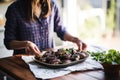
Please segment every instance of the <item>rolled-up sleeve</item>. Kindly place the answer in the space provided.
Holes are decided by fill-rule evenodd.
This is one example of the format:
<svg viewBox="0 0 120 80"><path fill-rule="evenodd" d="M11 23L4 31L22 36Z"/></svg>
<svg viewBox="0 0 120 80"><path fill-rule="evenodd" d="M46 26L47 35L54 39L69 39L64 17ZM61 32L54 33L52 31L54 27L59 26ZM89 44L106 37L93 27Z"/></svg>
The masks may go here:
<svg viewBox="0 0 120 80"><path fill-rule="evenodd" d="M7 49L11 49L9 44L10 42L11 41L16 39L16 30L17 22L15 13L14 9L15 11L14 7L9 6L8 8L5 16L6 18L5 30L4 35L4 45L5 45Z"/></svg>
<svg viewBox="0 0 120 80"><path fill-rule="evenodd" d="M55 11L54 16L54 30L57 34L57 35L60 39L64 40L64 34L67 32L65 27L64 27L62 22L61 19L58 8L55 4L54 9L54 13Z"/></svg>

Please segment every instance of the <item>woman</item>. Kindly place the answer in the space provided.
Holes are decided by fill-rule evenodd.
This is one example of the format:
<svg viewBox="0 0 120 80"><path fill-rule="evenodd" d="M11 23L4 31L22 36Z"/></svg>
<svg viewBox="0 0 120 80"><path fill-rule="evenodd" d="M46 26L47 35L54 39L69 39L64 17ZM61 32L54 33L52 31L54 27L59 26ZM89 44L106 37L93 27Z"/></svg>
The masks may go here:
<svg viewBox="0 0 120 80"><path fill-rule="evenodd" d="M6 19L5 32L5 36L4 43L7 49L13 49L14 51L14 56L15 54L28 53L33 53L37 56L39 56L41 51L47 49L54 48L54 46L53 33L56 32L58 37L63 40L65 41L69 41L77 44L79 50L83 50L86 48L86 44L82 42L82 41L75 37L74 37L67 33L67 32L64 26L62 25L58 9L54 2L51 0L18 0L16 1L8 7L8 9L6 13Z"/></svg>

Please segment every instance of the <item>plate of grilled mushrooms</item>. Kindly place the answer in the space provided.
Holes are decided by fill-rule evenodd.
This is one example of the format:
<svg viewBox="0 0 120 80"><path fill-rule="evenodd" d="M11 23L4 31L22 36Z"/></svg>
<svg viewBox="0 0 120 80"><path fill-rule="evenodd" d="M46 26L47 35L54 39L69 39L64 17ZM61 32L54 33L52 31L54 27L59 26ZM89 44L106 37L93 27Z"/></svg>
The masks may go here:
<svg viewBox="0 0 120 80"><path fill-rule="evenodd" d="M77 64L85 61L89 55L88 54L87 52L83 51L78 51L75 49L71 48L67 49L61 48L61 49L56 50L58 51L48 51L44 52L44 54L42 56L38 57L34 57L35 61L41 65L51 68L63 68Z"/></svg>

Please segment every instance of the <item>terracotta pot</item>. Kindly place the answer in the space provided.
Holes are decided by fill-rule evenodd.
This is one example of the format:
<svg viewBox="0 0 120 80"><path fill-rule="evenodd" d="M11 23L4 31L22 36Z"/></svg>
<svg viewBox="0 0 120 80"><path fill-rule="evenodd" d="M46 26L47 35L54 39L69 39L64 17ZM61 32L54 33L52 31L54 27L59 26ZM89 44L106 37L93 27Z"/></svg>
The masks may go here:
<svg viewBox="0 0 120 80"><path fill-rule="evenodd" d="M106 75L119 76L120 64L118 66L117 64L115 65L105 63L101 64L103 65L105 74Z"/></svg>

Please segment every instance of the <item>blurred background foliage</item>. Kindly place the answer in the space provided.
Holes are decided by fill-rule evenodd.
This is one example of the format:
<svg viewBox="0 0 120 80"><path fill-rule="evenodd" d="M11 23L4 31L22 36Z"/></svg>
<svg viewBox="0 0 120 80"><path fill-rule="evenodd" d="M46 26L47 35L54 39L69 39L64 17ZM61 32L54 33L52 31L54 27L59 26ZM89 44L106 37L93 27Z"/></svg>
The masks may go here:
<svg viewBox="0 0 120 80"><path fill-rule="evenodd" d="M115 24L116 21L115 20L116 12L116 0L111 0L108 5L107 9L106 20L106 25L107 29L113 30L115 27L116 22Z"/></svg>
<svg viewBox="0 0 120 80"><path fill-rule="evenodd" d="M107 3L106 7L107 6L106 10L105 14L106 12L105 17L106 15L105 20L105 30L102 31L101 28L102 27L101 24L100 16L91 16L85 19L84 24L79 26L78 28L79 32L78 30L79 34L79 36L83 38L88 38L86 39L90 38L88 39L94 38L98 38L102 37L113 36L115 31L116 23L116 0L108 0ZM81 10L85 11L84 10L96 9L92 6L93 5L87 4L83 6L82 5ZM95 11L94 13L96 13ZM89 16L89 13L88 14Z"/></svg>

